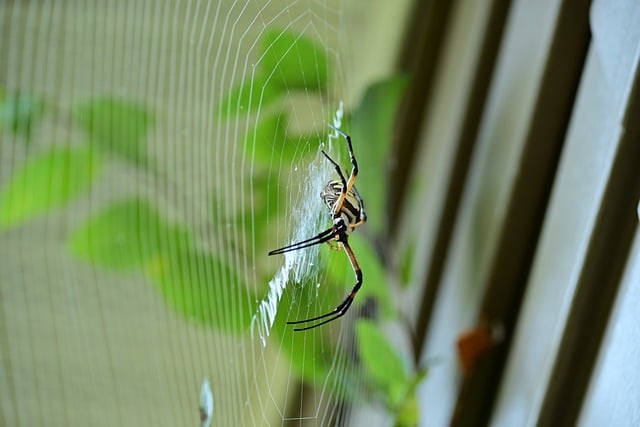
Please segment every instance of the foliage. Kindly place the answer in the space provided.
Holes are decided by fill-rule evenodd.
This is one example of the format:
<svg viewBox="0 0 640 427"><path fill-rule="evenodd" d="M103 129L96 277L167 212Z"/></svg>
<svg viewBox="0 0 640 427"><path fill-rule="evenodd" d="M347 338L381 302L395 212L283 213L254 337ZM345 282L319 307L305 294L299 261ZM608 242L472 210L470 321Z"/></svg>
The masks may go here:
<svg viewBox="0 0 640 427"><path fill-rule="evenodd" d="M72 254L78 258L94 264L115 270L129 270L137 268L142 268L167 252L178 252L192 246L192 239L187 231L177 226L171 226L164 221L150 204L141 199L133 199L111 204L91 217L83 224L75 229L69 239L69 248Z"/></svg>
<svg viewBox="0 0 640 427"><path fill-rule="evenodd" d="M4 187L0 189L0 230L17 226L24 222L55 209L63 206L86 190L99 171L100 167L100 159L87 147L77 148L65 147L66 148L54 148L27 160L24 165L16 170Z"/></svg>
<svg viewBox="0 0 640 427"><path fill-rule="evenodd" d="M84 130L93 145L102 150L114 154L134 163L143 165L147 163L144 147L144 143L149 129L153 123L152 115L145 107L117 99L106 97L92 99L76 107L74 111L74 119Z"/></svg>
<svg viewBox="0 0 640 427"><path fill-rule="evenodd" d="M328 87L330 66L326 51L312 40L302 35L280 30L269 29L264 34L259 43L261 49L259 61L254 73L251 78L234 88L230 92L220 103L217 109L221 118L232 117L240 113L252 113L273 103L291 90L300 90L312 93L324 93Z"/></svg>
<svg viewBox="0 0 640 427"><path fill-rule="evenodd" d="M371 246L359 233L352 233L349 238L350 245L356 254L363 273L363 280L367 282L358 293L358 299L363 301L369 298L374 298L380 304L382 317L387 319L394 318L396 314L387 280L386 273L380 259ZM322 264L327 267L328 278L331 282L344 284L345 293L352 287L355 282L354 274L347 256L341 251L334 251L328 250L321 253Z"/></svg>
<svg viewBox="0 0 640 427"><path fill-rule="evenodd" d="M220 254L211 253L198 247L189 225L172 223L163 217L155 204L139 196L110 202L73 229L68 236L67 250L76 259L119 274L142 273L147 277L168 306L184 317L216 329L245 334L255 310L257 296L249 292L244 275ZM253 166L250 184L251 212L233 213L231 218L214 218L216 224L236 224L249 231L260 254L266 252L269 239L268 221L284 215L287 204L283 175L272 172L274 165L305 163L322 143L319 135L294 134L289 127L290 113L281 100L297 91L324 100L328 98L331 65L326 51L310 38L286 31L266 30L259 44L259 60L250 78L233 88L216 106L218 118L235 119L241 114L255 114L255 122L241 142L245 159ZM146 144L155 123L154 113L145 106L119 98L100 96L72 106L69 122L81 131L82 140L58 144L27 159L0 190L0 231L19 226L42 215L64 207L86 194L110 161L125 162L146 173L156 173L147 155ZM333 342L326 336L331 326L294 334L286 320L330 311L343 299L354 283L353 271L345 254L323 246L319 259L318 276L290 284L279 305L291 309L278 311L273 331L301 378L310 384L329 387L337 398L351 399L357 397L355 372L364 368L376 392L396 416L398 425L414 425L417 420L415 388L426 372L412 375L394 348L371 321L359 321L355 330L359 361L341 360L348 368L337 375L331 368L336 363ZM384 171L389 158L393 119L407 82L405 77L400 76L377 82L368 88L359 105L345 114L343 129L352 136L360 167L359 190L367 204L369 230L379 234L383 231L387 189ZM369 299L377 301L382 319L397 319L382 259L360 232L349 238L363 271L365 282L353 307ZM0 91L0 131L11 132L28 140L47 110L43 101L24 93L7 95Z"/></svg>
<svg viewBox="0 0 640 427"><path fill-rule="evenodd" d="M250 326L251 316L255 311L255 296L248 292L245 281L239 273L221 259L211 254L200 252L192 248L182 248L178 247L168 251L164 251L146 266L146 270L166 301L178 313L212 327L223 330L240 333L246 332Z"/></svg>
<svg viewBox="0 0 640 427"><path fill-rule="evenodd" d="M74 232L69 240L70 250L77 257L95 265L117 270L142 270L147 274L166 301L172 308L186 317L220 329L238 332L246 331L255 307L251 302L256 298L249 293L242 277L218 257L198 251L188 230L180 226L171 225L161 218L157 211L144 200L133 199L111 205L91 218Z"/></svg>
<svg viewBox="0 0 640 427"><path fill-rule="evenodd" d="M244 224L254 226L257 246L263 247L265 230L261 225L269 218L282 216L286 201L281 199L278 179L269 169L275 164L294 164L306 155L317 154L315 150L304 152L300 144L307 140L311 147L321 147L321 142L316 136L292 135L288 127L289 114L279 100L300 89L309 97L315 92L320 98L327 97L330 66L325 52L310 39L284 31L267 31L261 42L262 51L254 75L233 89L217 106L218 116L231 119L240 114L256 113L256 122L244 139L247 159L256 166L257 173L252 182L254 198L259 201L253 211L253 218L242 217ZM354 283L353 271L345 254L325 248L320 255L320 284L310 279L300 284L290 283L280 302L280 307L292 307L291 311L279 310L272 332L278 336L282 349L288 353L292 365L306 382L320 386L328 382L336 397L353 398L357 394L349 375L331 377L332 352L323 338L323 329L331 330L330 326L294 334L285 322L291 317L306 318L332 310L343 299ZM358 106L345 114L345 131L351 135L360 167L358 188L366 203L369 220L368 227L379 233L383 231L387 189L387 179L383 171L387 168L394 116L407 84L406 76L397 76L376 83L369 87ZM373 323L360 321L355 331L362 363L390 410L397 415L398 425L411 425L417 422L414 388L423 375L410 376L399 356ZM354 305L373 297L380 304L382 317L393 320L396 316L385 271L380 257L358 232L349 238L364 274L365 282ZM296 317L295 311L307 312L302 303L312 300L313 312ZM341 372L354 372L358 369L352 362L344 361L352 367ZM319 298L314 292L323 292Z"/></svg>
<svg viewBox="0 0 640 427"><path fill-rule="evenodd" d="M368 87L357 109L350 115L352 140L366 142L366 149L358 150L359 164L363 165L360 169L359 180L367 184L358 189L367 204L367 210L369 215L368 226L378 233L383 232L385 227L384 219L386 215L385 209L388 190L388 160L390 156L390 144L393 134L393 125L397 109L408 83L407 76L401 75L377 82Z"/></svg>
<svg viewBox="0 0 640 427"><path fill-rule="evenodd" d="M240 112L246 113L255 111L259 108L263 108L276 101L281 95L282 90L271 83L269 79L261 75L254 75L253 78L238 86L232 89L230 93L225 97L218 108L218 114L220 118L228 118Z"/></svg>
<svg viewBox="0 0 640 427"><path fill-rule="evenodd" d="M370 377L377 386L378 391L383 397L385 403L391 412L396 415L396 426L414 426L418 424L419 417L416 393L417 386L426 376L426 369L420 370L412 376L401 357L375 324L367 320L359 320L356 327L358 348L361 359Z"/></svg>
<svg viewBox="0 0 640 427"><path fill-rule="evenodd" d="M68 241L68 251L79 260L113 271L145 273L169 306L182 315L218 329L234 332L246 332L254 310L256 297L249 292L243 276L217 256L199 250L187 227L167 223L151 203L139 198L113 202L94 213L83 223L71 231ZM152 114L146 107L116 98L100 97L85 101L74 108L72 113L73 123L83 130L86 138L80 143L60 143L27 159L21 167L16 169L0 190L0 230L16 227L56 209L61 209L87 192L96 180L107 161L113 159L131 163L150 172L144 146L149 131L153 123ZM3 99L1 124L17 135L28 133L36 126L44 111L31 95L17 94Z"/></svg>
<svg viewBox="0 0 640 427"><path fill-rule="evenodd" d="M291 32L271 29L267 31L261 41L263 53L261 64L262 73L269 73L276 85L284 90L295 89L307 91L323 91L327 89L329 64L327 55L322 47L318 46L313 40L302 35Z"/></svg>
<svg viewBox="0 0 640 427"><path fill-rule="evenodd" d="M281 337L282 349L288 353L292 363L302 378L309 383L321 386L330 374L333 351L321 334L311 331L300 333L291 333L291 327L285 323L289 319L310 315L309 310L319 313L323 310L328 311L332 308L331 303L332 298L341 298L335 287L321 287L321 292L328 296L324 298L316 298L318 279L314 277L307 277L302 283L291 283L288 289L284 293L279 305L290 309L278 311L274 325L273 332ZM318 277L323 277L325 272L321 271Z"/></svg>
<svg viewBox="0 0 640 427"><path fill-rule="evenodd" d="M30 141L31 130L46 110L44 102L25 93L6 93L0 89L0 131L7 129L16 134L22 135L27 143Z"/></svg>

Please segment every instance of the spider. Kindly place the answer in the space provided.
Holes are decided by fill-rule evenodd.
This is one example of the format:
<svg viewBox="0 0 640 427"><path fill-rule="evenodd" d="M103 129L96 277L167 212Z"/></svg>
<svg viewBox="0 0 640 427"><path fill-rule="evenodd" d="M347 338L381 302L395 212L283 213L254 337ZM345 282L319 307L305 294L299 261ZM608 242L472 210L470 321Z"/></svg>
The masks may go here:
<svg viewBox="0 0 640 427"><path fill-rule="evenodd" d="M363 200L354 185L358 174L358 166L354 155L350 136L334 126L328 125L344 138L348 146L352 170L347 181L339 165L322 149L322 153L334 167L340 179L329 181L322 191L320 196L329 209L333 222L333 226L311 238L272 251L267 255L274 255L296 250L327 242L332 249L344 249L356 276L356 284L341 304L331 311L322 315L307 319L287 322L287 324L301 324L323 320L312 325L293 329L296 331L302 331L318 327L335 320L346 314L362 284L363 275L354 252L348 243L348 234L358 226L365 222L367 218L365 213ZM337 241L337 246L332 244Z"/></svg>

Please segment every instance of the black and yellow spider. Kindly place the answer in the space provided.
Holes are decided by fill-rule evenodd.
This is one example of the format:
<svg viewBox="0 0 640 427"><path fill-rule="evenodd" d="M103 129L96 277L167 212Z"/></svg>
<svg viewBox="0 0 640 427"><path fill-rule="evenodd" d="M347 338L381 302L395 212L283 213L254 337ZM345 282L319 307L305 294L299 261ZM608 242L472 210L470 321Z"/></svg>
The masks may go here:
<svg viewBox="0 0 640 427"><path fill-rule="evenodd" d="M340 179L329 181L320 194L322 199L328 207L333 221L333 226L313 237L270 252L269 255L279 254L304 248L325 242L329 243L338 242L338 249L342 247L348 257L356 277L356 283L343 302L330 312L309 319L286 322L290 324L299 324L311 322L327 318L321 322L305 327L293 329L297 332L317 327L342 317L348 310L362 284L362 273L355 255L348 243L348 234L367 220L363 201L354 185L358 174L358 166L354 155L350 136L335 127L328 125L343 136L348 146L352 169L348 181L344 176L339 165L323 149L322 154L333 164Z"/></svg>

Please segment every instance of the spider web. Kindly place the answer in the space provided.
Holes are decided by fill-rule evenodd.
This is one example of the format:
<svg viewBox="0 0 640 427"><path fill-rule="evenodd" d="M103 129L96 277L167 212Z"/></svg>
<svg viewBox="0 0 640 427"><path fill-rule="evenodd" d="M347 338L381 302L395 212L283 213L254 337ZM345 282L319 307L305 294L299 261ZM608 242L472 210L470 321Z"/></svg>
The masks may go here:
<svg viewBox="0 0 640 427"><path fill-rule="evenodd" d="M252 337L255 337L256 330L264 348L265 347L276 317L283 292L289 282L298 283L303 282L305 278L313 274L317 275L318 270L314 271L314 263L318 256L318 246L313 246L304 251L293 251L284 253L284 261L270 282L267 296L260 302L257 312L252 319ZM323 206L319 198L310 197L301 199L300 203L294 207L294 216L300 219L294 227L291 244L305 240L316 232L318 224L321 228L326 215L322 215ZM327 181L327 172L318 161L310 163L307 170L302 173L310 179L303 180L299 193L303 195L317 193L317 189L323 187ZM332 124L335 127L340 127L343 110L343 104L341 103ZM331 141L340 136L335 130L328 138L330 151L332 146Z"/></svg>
<svg viewBox="0 0 640 427"><path fill-rule="evenodd" d="M7 186L29 160L51 149L80 150L87 146L100 164L100 173L75 194L0 231L0 346L3 362L0 366L0 425L198 425L200 405L203 425L344 425L370 422L360 412L357 420L349 412L367 400L365 380L348 366L356 358L349 327L351 316L345 316L334 329L322 328L301 334L276 329L279 322L317 315L342 301L353 282L352 272L346 272L344 287L328 293L319 246L268 258L266 251L316 235L331 224L318 193L335 172L319 152L323 147L350 170L343 143L326 125L340 126L344 110L352 107L366 82L353 76L364 53L355 49L357 28L349 19L355 15L365 21L369 2L323 1L81 1L0 3L2 62L0 80L4 93L26 93L44 101L43 114L30 116L30 135L11 134L5 125L0 153L0 185ZM292 84L278 65L295 56L301 39L314 41L329 61L314 63L330 76L326 90L317 91L318 80ZM286 111L287 123L274 140L265 164L261 125L276 111ZM113 226L115 209L135 205L133 240L123 231L101 233L104 223ZM270 44L263 44L267 34L275 34L274 47L292 33L294 39L269 73L263 70ZM240 86L250 101L223 102ZM273 102L269 84L279 77L284 88ZM171 287L173 279L187 287L202 283L205 290ZM86 231L88 256L78 242ZM44 194L57 196L54 180ZM108 132L109 142L100 146L100 136ZM108 117L105 129L99 129L100 117ZM165 249L157 254L150 248L159 243ZM30 174L19 184L29 189ZM102 253L101 238L111 243ZM145 135L141 144L131 135Z"/></svg>

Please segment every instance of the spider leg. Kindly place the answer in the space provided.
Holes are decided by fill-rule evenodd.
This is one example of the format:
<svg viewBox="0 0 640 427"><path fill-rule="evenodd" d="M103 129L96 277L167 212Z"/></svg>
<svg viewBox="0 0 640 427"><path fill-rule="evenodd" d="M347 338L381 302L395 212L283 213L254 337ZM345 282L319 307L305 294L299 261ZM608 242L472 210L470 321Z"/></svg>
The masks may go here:
<svg viewBox="0 0 640 427"><path fill-rule="evenodd" d="M367 218L367 216L365 212L364 202L361 197L356 188L355 190L355 187L353 192L360 206L359 214L359 218L358 221L353 224L350 225L352 231L358 226L366 222Z"/></svg>
<svg viewBox="0 0 640 427"><path fill-rule="evenodd" d="M338 243L337 245L336 242L332 240L328 240L327 243L330 249L333 250L340 250L341 248Z"/></svg>
<svg viewBox="0 0 640 427"><path fill-rule="evenodd" d="M352 249L348 244L346 237L344 237L339 240L342 244L345 251L348 257L356 277L356 283L351 291L347 296L344 301L333 310L325 314L308 319L295 321L290 321L286 324L298 324L316 321L322 319L326 319L321 322L305 327L299 328L295 328L294 331L302 331L315 328L335 320L345 315L353 302L357 293L362 285L362 272L360 268L356 257Z"/></svg>
<svg viewBox="0 0 640 427"><path fill-rule="evenodd" d="M340 195L334 204L331 210L331 214L334 218L339 215L339 213L342 209L343 204L347 194L347 182L338 163L331 158L323 149L322 151L323 155L334 165L335 169L339 176L341 180L342 186Z"/></svg>
<svg viewBox="0 0 640 427"><path fill-rule="evenodd" d="M341 179L342 183L346 186L347 181L344 176L340 166L339 165L336 161L332 158L323 150L322 151L323 155L328 159L328 161L332 163L335 168L336 171Z"/></svg>
<svg viewBox="0 0 640 427"><path fill-rule="evenodd" d="M351 140L350 136L341 130L331 125L328 126L339 133L345 140L348 146L350 158L351 163L353 168L350 176L347 182L346 189L348 193L355 183L358 173L358 165L354 154Z"/></svg>
<svg viewBox="0 0 640 427"><path fill-rule="evenodd" d="M334 226L328 229L311 238L271 251L267 254L270 255L281 254L287 252L293 251L329 241L335 238L337 234Z"/></svg>
<svg viewBox="0 0 640 427"><path fill-rule="evenodd" d="M349 151L350 159L352 166L352 170L348 180L346 180L339 167L338 164L325 153L323 153L334 165L342 181L342 191L332 209L332 217L337 217L342 209L343 204L346 197L353 187L357 178L358 172L358 165L354 154L350 136L341 130L331 125L328 126L339 133L346 141ZM362 216L366 219L366 215Z"/></svg>
<svg viewBox="0 0 640 427"><path fill-rule="evenodd" d="M336 201L332 210L332 215L335 216L334 214L341 211L346 197L348 185L347 181L344 176L340 167L337 162L330 157L323 149L322 151L323 155L333 164L341 180L342 185L342 189L340 197ZM354 190L353 193L359 204L360 208L360 216L357 222L349 226L351 231L356 227L367 221L367 219L364 207L364 202L361 197L357 190ZM357 175L357 163L356 165L356 177Z"/></svg>

